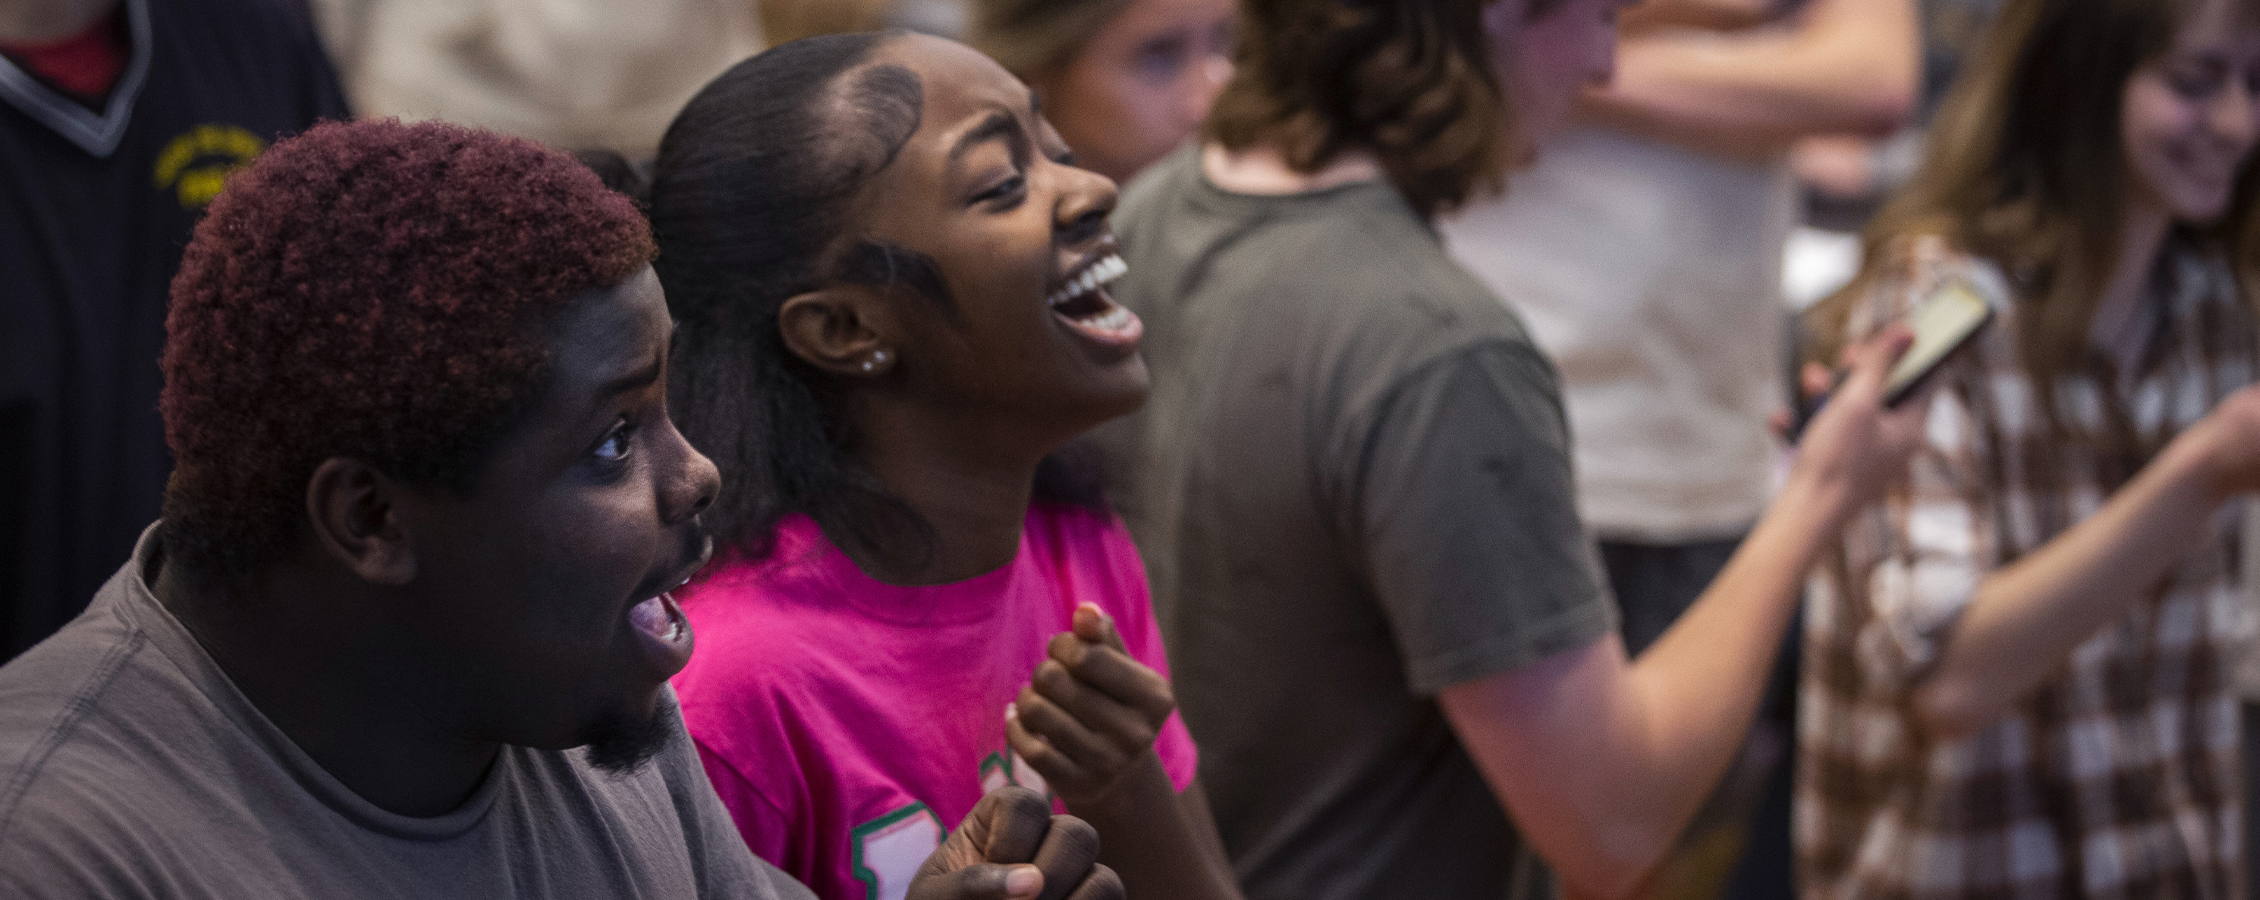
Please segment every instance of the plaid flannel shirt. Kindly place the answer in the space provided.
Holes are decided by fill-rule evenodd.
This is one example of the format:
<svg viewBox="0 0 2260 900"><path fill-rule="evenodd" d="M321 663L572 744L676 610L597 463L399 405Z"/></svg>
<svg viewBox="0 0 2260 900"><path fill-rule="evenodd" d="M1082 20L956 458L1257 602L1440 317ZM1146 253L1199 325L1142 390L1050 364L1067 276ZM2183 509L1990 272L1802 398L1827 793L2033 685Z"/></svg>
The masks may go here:
<svg viewBox="0 0 2260 900"><path fill-rule="evenodd" d="M2149 338L2138 377L2121 384L2101 357L2057 393L2059 416L2085 435L2132 427L2139 449L2118 459L2087 444L2049 440L2037 404L2036 385L2017 361L2011 286L1998 268L1925 238L1895 247L1896 261L1852 317L1849 334L1870 335L1948 279L1962 279L1990 300L1997 320L1940 370L1924 438L1905 485L1849 523L1838 551L1817 570L1807 599L1795 823L1800 892L1806 900L1909 898L2241 898L2240 732L2223 655L2250 625L2236 577L2238 516L2227 514L2150 595L2072 652L2060 673L1975 736L1952 742L1928 742L1911 724L1905 705L1981 580L2095 512L2156 450L2239 387L2255 381L2255 327L2224 264L2180 250L2159 271L2147 309Z"/></svg>

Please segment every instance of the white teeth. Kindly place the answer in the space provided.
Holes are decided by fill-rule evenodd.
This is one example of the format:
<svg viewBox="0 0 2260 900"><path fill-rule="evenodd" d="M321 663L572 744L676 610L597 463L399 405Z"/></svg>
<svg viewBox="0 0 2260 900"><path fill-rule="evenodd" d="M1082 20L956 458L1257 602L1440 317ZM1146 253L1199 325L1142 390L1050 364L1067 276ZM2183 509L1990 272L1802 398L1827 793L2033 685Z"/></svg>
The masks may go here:
<svg viewBox="0 0 2260 900"><path fill-rule="evenodd" d="M1047 306L1057 306L1075 299L1119 278L1129 270L1127 265L1117 254L1109 254L1085 268L1047 298Z"/></svg>

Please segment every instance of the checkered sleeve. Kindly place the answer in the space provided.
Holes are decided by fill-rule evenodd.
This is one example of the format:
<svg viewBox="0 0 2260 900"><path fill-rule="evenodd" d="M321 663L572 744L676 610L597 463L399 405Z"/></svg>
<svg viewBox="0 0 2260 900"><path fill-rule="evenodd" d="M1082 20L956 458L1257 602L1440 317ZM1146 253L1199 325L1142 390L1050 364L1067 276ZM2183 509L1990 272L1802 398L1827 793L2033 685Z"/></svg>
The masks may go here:
<svg viewBox="0 0 2260 900"><path fill-rule="evenodd" d="M1922 445L1910 463L1909 478L1882 503L1868 511L1850 535L1866 576L1854 591L1865 598L1868 612L1852 643L1865 684L1893 692L1911 689L1936 663L1943 642L1997 556L1980 432L1968 402L1954 390L1939 390L1932 399ZM1905 316L1914 304L1951 280L1973 281L1973 264L1933 237L1902 242L1885 250L1892 256L1849 321L1848 333L1864 339ZM1966 352L1948 364L1966 373L1981 362Z"/></svg>

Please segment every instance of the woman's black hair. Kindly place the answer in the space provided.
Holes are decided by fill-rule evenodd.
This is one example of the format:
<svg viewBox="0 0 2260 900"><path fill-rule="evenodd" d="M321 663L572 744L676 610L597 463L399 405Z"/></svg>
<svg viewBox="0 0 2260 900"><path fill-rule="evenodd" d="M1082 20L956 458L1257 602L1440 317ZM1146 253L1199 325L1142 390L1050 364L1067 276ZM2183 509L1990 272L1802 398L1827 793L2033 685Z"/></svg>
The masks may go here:
<svg viewBox="0 0 2260 900"><path fill-rule="evenodd" d="M771 551L776 524L790 514L806 514L833 536L877 548L912 539L932 547L933 528L852 458L853 437L838 410L838 384L785 347L777 315L784 300L832 282L905 285L946 310L955 308L931 259L916 251L850 234L855 203L865 183L888 165L920 125L924 87L916 74L895 65L859 66L889 34L827 35L783 44L737 64L703 88L669 126L643 194L661 251L655 266L678 327L670 374L670 402L681 431L723 472L722 492L704 516L723 553L759 560ZM1040 467L1034 491L1039 499L1093 506L1101 504L1094 470L1081 452L1062 452ZM599 164L600 173L632 184L635 177Z"/></svg>

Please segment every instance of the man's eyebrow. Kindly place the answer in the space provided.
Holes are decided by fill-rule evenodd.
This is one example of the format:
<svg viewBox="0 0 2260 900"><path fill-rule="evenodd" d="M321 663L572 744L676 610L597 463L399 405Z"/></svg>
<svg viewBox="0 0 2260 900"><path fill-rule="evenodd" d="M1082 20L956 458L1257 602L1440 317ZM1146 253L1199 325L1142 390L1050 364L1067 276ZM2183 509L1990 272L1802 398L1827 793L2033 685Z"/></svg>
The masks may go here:
<svg viewBox="0 0 2260 900"><path fill-rule="evenodd" d="M1020 131L1019 121L1010 113L1002 109L993 112L978 125L969 130L955 141L948 155L949 161L954 164L957 159L976 145L989 140L1017 136Z"/></svg>
<svg viewBox="0 0 2260 900"><path fill-rule="evenodd" d="M663 371L663 360L655 356L648 364L637 370L601 383L595 391L592 408L603 407L612 397L648 386L658 381Z"/></svg>

